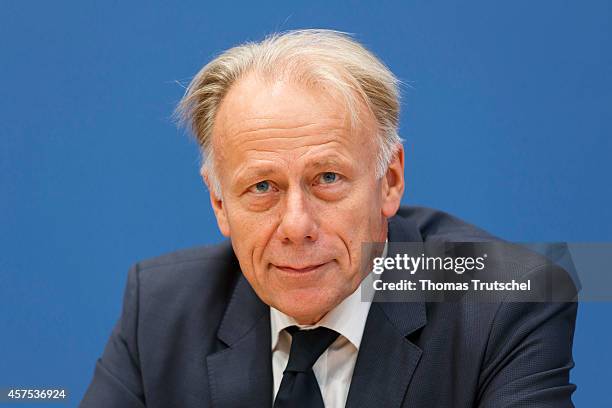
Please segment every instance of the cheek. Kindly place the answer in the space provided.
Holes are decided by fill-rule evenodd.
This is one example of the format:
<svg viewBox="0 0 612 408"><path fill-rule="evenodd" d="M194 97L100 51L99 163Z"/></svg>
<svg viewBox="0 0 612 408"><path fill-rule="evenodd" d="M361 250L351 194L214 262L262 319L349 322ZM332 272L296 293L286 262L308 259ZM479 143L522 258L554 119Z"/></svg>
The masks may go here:
<svg viewBox="0 0 612 408"><path fill-rule="evenodd" d="M265 212L259 212L249 211L249 209L244 207L239 199L226 200L226 209L229 225L231 230L232 236L240 236L241 240L248 240L254 237L255 234L270 223L270 216Z"/></svg>
<svg viewBox="0 0 612 408"><path fill-rule="evenodd" d="M379 240L384 220L381 214L379 195L372 194L372 190L368 191L364 190L354 194L348 199L338 203L324 205L319 208L322 220L321 225L327 235L333 236L341 241L342 250L347 258L345 262L349 262L347 274L355 274L357 265L361 263L362 244Z"/></svg>
<svg viewBox="0 0 612 408"><path fill-rule="evenodd" d="M275 228L275 221L276 217L272 214L266 213L254 213L237 207L237 208L228 207L228 220L233 246L240 260L249 259L255 266L261 258L262 253L272 236Z"/></svg>
<svg viewBox="0 0 612 408"><path fill-rule="evenodd" d="M382 219L382 202L378 184L368 184L356 190L336 207L331 206L330 210L331 214L327 216L328 219L338 225L344 230L349 232L349 235L355 239L362 239L375 229L380 223Z"/></svg>

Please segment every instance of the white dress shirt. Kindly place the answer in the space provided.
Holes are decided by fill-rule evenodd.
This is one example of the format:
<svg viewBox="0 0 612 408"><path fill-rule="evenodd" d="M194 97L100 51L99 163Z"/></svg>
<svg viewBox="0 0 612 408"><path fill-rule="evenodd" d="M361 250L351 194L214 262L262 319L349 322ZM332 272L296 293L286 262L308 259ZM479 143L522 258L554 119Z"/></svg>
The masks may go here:
<svg viewBox="0 0 612 408"><path fill-rule="evenodd" d="M313 329L320 326L326 327L339 333L339 336L314 364L313 370L321 391L322 397L326 408L339 408L345 406L352 377L367 317L371 303L371 298L361 301L361 284L355 291L329 312L317 323L313 325L300 325L293 318L274 308L270 307L272 360L274 387L274 398L276 398L288 359L291 345L291 337L284 329L294 325L304 329ZM364 280L371 281L373 277L371 272ZM385 244L382 256L386 256L387 244ZM366 291L373 296L373 291Z"/></svg>

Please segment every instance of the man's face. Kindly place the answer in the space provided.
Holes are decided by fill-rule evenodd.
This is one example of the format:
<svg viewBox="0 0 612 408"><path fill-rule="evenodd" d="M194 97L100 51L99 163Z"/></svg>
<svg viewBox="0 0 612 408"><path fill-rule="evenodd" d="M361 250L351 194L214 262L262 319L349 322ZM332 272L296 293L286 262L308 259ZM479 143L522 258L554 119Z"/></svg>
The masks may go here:
<svg viewBox="0 0 612 408"><path fill-rule="evenodd" d="M378 151L375 118L362 107L359 124L351 131L345 105L327 92L286 81L267 81L250 74L234 85L224 99L217 114L213 132L213 146L216 158L216 173L221 185L222 197L210 196L222 234L229 236L244 275L260 298L266 303L297 319L301 323L313 323L317 321L356 289L364 276L362 268L362 243L386 240L386 218L396 213L403 190L403 152L399 153L386 176L378 180L375 176L376 155Z"/></svg>

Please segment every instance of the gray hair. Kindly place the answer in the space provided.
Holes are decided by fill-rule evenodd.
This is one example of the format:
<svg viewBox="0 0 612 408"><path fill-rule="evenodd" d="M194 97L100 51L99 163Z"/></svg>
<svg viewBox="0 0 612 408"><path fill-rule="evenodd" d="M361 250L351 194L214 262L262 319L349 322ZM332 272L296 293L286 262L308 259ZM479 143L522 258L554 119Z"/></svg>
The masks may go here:
<svg viewBox="0 0 612 408"><path fill-rule="evenodd" d="M212 142L212 131L216 114L223 99L232 85L249 73L254 72L275 78L286 77L312 84L326 85L340 94L347 106L352 126L359 122L357 105L360 99L376 119L378 136L380 140L376 164L376 178L384 176L393 157L401 145L402 139L398 136L399 114L399 81L387 67L372 53L346 33L322 29L305 29L273 34L258 42L248 42L225 51L202 68L191 81L175 111L175 116L181 124L189 127L200 145L202 157L202 172L207 176L210 187L217 197L221 197L221 187L215 169Z"/></svg>

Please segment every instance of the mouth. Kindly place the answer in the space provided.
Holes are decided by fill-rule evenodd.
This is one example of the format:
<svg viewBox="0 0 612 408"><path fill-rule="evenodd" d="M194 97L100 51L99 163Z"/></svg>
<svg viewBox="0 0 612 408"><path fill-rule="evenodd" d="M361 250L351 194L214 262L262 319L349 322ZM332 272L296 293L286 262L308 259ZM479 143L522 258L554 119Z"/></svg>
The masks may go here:
<svg viewBox="0 0 612 408"><path fill-rule="evenodd" d="M304 274L317 271L329 262L324 263L308 265L281 265L271 264L277 269L286 273L293 274Z"/></svg>

